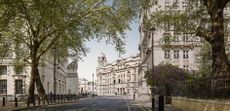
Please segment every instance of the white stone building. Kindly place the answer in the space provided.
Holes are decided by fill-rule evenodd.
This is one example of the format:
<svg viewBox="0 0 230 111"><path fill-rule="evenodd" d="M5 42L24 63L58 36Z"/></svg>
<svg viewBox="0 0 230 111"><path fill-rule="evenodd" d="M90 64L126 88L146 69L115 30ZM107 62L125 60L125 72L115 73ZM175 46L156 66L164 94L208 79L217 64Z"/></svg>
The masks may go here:
<svg viewBox="0 0 230 111"><path fill-rule="evenodd" d="M79 90L81 94L90 94L94 93L95 95L96 91L96 86L95 82L90 81L84 78L80 78L82 79L79 79L79 83L80 85Z"/></svg>
<svg viewBox="0 0 230 111"><path fill-rule="evenodd" d="M192 72L198 69L198 64L196 63L197 55L201 45L201 40L200 38L190 34L185 34L182 32L178 32L173 30L173 27L168 26L167 30L163 29L157 29L156 27L152 26L150 28L146 28L145 25L150 18L152 13L153 14L160 11L183 11L187 6L187 0L158 0L153 6L147 9L143 9L140 18L140 27L139 25L140 37L139 47L140 53L140 61L141 59L140 66L140 75L142 75L139 81L144 81L146 80L142 79L144 76L144 72L149 69L153 69L152 68L152 63L154 63L153 65L159 65L160 63L167 62L171 63L178 66L179 68L183 68ZM149 93L149 98L151 93L151 92L148 86L146 86L146 82L142 82L144 86L138 90L143 91L143 94ZM140 95L138 96L142 96L144 95Z"/></svg>
<svg viewBox="0 0 230 111"><path fill-rule="evenodd" d="M71 68L72 67L67 67L67 75L66 79L67 89L66 87L67 91L67 94L79 94L79 81L77 71L77 67Z"/></svg>
<svg viewBox="0 0 230 111"><path fill-rule="evenodd" d="M56 87L56 94L68 94L68 92L71 86L71 91L69 92L73 93L78 94L78 77L76 69L67 69L68 63L67 59L58 58L57 56L56 61L55 63L54 61L54 57L46 56L41 59L38 69L40 74L41 80L47 94L52 93L54 93L55 88L53 87ZM30 68L29 64L24 64L16 69L16 67L13 63L13 58L7 57L3 58L1 58L0 63L0 96L4 96L10 99L11 98L16 96L17 97L24 97L28 94L28 90L30 78ZM75 86L77 87L72 87Z"/></svg>
<svg viewBox="0 0 230 111"><path fill-rule="evenodd" d="M111 63L107 63L106 57L105 54L102 53L98 58L98 67L96 68L97 84L97 94L100 95L126 95L133 96L137 95L137 88L138 84L137 83L137 79L139 67L139 55L133 56L131 56L127 58L121 58Z"/></svg>

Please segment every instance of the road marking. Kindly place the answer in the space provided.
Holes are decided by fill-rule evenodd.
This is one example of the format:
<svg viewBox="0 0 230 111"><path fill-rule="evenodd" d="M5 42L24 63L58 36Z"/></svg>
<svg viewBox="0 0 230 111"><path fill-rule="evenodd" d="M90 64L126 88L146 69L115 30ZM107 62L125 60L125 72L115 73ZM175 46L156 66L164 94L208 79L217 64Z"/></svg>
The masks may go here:
<svg viewBox="0 0 230 111"><path fill-rule="evenodd" d="M138 104L138 106L143 110L141 111L146 111L146 110L142 105Z"/></svg>
<svg viewBox="0 0 230 111"><path fill-rule="evenodd" d="M129 111L131 111L129 105L127 101L127 96L125 99L123 98L126 103L128 110Z"/></svg>
<svg viewBox="0 0 230 111"><path fill-rule="evenodd" d="M144 107L142 103L138 101L137 102L139 107L144 111L150 111L150 109Z"/></svg>
<svg viewBox="0 0 230 111"><path fill-rule="evenodd" d="M80 108L77 110L81 110L79 111L87 109L89 107L84 107L86 108ZM71 111L70 109L69 111Z"/></svg>
<svg viewBox="0 0 230 111"><path fill-rule="evenodd" d="M126 102L128 109L128 111L131 111L128 103L127 104L127 100Z"/></svg>

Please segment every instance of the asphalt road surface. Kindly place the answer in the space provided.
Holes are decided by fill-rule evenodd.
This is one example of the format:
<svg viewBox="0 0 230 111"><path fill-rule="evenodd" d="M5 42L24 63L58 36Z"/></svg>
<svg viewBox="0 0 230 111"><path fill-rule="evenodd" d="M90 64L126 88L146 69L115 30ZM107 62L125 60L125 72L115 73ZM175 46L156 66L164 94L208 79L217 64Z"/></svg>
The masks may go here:
<svg viewBox="0 0 230 111"><path fill-rule="evenodd" d="M146 111L142 106L135 102L131 100L124 96L98 96L93 98L91 97L84 99L80 100L80 102L74 103L70 103L57 105L42 107L26 110L29 111Z"/></svg>

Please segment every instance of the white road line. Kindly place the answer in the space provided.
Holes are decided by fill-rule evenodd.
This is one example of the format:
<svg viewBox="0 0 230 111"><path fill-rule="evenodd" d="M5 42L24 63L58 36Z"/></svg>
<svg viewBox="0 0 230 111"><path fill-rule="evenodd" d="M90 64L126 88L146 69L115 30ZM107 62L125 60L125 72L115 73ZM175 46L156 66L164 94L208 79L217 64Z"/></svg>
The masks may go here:
<svg viewBox="0 0 230 111"><path fill-rule="evenodd" d="M129 111L131 111L129 105L127 101L127 96L124 100L126 103L128 110Z"/></svg>
<svg viewBox="0 0 230 111"><path fill-rule="evenodd" d="M146 111L146 108L145 110L141 103L139 103L138 106L144 111ZM140 106L140 104L141 104L141 105Z"/></svg>
<svg viewBox="0 0 230 111"><path fill-rule="evenodd" d="M126 102L128 109L128 111L131 111L128 103Z"/></svg>

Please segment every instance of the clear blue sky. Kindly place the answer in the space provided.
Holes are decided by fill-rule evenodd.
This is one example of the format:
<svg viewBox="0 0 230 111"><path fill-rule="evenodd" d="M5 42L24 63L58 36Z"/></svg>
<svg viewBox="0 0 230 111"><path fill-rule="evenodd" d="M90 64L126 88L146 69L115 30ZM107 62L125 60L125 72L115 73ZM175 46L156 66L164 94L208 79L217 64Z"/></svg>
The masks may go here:
<svg viewBox="0 0 230 111"><path fill-rule="evenodd" d="M96 40L92 40L86 43L86 46L90 48L90 52L88 53L86 57L83 57L83 61L79 61L78 72L79 78L86 78L86 79L91 81L92 79L92 75L93 73L95 78L97 76L95 76L97 64L97 57L101 54L102 50L106 57L108 62L112 62L118 58L118 52L116 52L113 45L109 44L104 44L106 43L102 40L101 42L97 42ZM126 53L120 56L123 57L127 57L131 55L137 55L135 54L139 53L138 46L140 36L139 35L138 27L139 27L138 23L134 23L130 25L132 30L128 30L126 36L127 36L125 42L126 40L126 45L125 47Z"/></svg>

